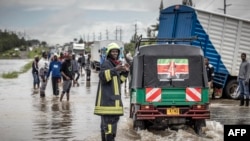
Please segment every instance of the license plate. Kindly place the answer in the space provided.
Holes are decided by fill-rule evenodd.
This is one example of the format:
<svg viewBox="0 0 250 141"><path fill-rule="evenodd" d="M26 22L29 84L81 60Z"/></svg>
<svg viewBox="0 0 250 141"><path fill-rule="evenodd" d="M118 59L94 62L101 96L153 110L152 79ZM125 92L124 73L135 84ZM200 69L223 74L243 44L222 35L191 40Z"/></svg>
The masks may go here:
<svg viewBox="0 0 250 141"><path fill-rule="evenodd" d="M179 108L167 108L167 115L179 115Z"/></svg>

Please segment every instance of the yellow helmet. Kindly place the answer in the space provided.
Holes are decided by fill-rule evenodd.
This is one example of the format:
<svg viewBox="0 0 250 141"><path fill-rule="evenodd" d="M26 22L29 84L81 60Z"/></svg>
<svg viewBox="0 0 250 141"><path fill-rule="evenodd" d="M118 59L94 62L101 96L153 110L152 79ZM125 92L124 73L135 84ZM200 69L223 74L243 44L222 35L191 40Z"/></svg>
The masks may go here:
<svg viewBox="0 0 250 141"><path fill-rule="evenodd" d="M56 53L54 53L54 57L58 57L60 56Z"/></svg>
<svg viewBox="0 0 250 141"><path fill-rule="evenodd" d="M114 49L118 49L120 53L120 48L118 44L116 43L111 43L109 44L108 44L106 52L107 56L108 55L110 51Z"/></svg>

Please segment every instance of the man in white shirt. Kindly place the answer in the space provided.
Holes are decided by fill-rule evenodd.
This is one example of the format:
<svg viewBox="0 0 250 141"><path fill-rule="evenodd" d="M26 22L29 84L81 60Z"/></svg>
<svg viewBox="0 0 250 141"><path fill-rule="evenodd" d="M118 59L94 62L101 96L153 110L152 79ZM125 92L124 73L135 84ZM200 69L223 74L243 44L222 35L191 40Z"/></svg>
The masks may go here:
<svg viewBox="0 0 250 141"><path fill-rule="evenodd" d="M47 56L47 53L45 52L42 53L42 58L40 59L38 63L39 73L40 79L41 81L40 94L41 97L45 97L45 91L47 83L46 80L46 75L48 71L49 63Z"/></svg>

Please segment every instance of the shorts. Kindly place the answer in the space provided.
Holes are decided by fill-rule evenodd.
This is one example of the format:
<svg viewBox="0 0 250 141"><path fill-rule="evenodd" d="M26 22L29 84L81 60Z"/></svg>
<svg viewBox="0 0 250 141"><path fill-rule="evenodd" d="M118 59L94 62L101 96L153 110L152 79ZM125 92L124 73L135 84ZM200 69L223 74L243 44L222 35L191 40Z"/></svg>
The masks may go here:
<svg viewBox="0 0 250 141"><path fill-rule="evenodd" d="M66 93L64 92L69 93L70 91L70 89L72 84L72 80L64 80L63 83L63 93Z"/></svg>

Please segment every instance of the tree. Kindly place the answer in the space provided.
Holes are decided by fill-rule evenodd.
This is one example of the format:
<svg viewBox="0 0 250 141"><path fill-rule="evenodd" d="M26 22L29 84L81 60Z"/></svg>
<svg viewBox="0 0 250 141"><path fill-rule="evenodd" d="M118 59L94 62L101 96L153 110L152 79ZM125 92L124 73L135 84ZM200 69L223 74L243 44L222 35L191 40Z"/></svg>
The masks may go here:
<svg viewBox="0 0 250 141"><path fill-rule="evenodd" d="M193 4L192 0L182 0L182 4L184 5L193 6Z"/></svg>
<svg viewBox="0 0 250 141"><path fill-rule="evenodd" d="M77 42L77 38L74 38L74 42Z"/></svg>
<svg viewBox="0 0 250 141"><path fill-rule="evenodd" d="M45 47L47 44L47 42L43 41L42 40L41 45Z"/></svg>
<svg viewBox="0 0 250 141"><path fill-rule="evenodd" d="M78 43L84 43L83 39L81 37L80 40L79 39Z"/></svg>
<svg viewBox="0 0 250 141"><path fill-rule="evenodd" d="M25 39L21 38L20 40L17 34L15 32L9 31L6 29L4 31L0 30L0 52L2 52L13 49L17 47L21 47L22 45L26 45L26 43Z"/></svg>
<svg viewBox="0 0 250 141"><path fill-rule="evenodd" d="M125 43L124 46L124 50L129 51L130 51L133 56L135 52L135 43Z"/></svg>

